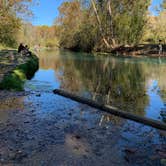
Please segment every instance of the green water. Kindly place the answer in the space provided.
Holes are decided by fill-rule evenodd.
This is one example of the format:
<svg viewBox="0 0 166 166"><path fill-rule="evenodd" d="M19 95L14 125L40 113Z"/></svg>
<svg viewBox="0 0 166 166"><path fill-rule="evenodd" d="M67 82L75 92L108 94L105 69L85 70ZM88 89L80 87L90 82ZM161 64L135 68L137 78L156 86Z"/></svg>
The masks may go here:
<svg viewBox="0 0 166 166"><path fill-rule="evenodd" d="M105 55L97 55L81 53L76 53L64 51L54 50L56 51L47 51L39 52L38 54L40 61L40 68L36 73L33 79L27 82L25 86L25 90L36 91L41 92L52 92L53 89L57 88L65 90L94 100L106 104L117 107L121 110L131 112L140 116L144 116L162 121L166 118L166 102L166 59L162 58L148 58L144 57L140 58L124 58L116 57Z"/></svg>

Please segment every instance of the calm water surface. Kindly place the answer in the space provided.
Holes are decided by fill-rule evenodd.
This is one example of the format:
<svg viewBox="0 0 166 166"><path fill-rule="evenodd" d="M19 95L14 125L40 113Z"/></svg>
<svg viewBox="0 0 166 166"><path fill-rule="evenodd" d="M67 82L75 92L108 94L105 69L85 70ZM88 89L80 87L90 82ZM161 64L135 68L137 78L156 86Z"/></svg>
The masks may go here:
<svg viewBox="0 0 166 166"><path fill-rule="evenodd" d="M119 109L143 116L148 117L162 121L166 120L166 115L164 116L166 112L166 59L140 58L122 58L103 55L102 56L82 53L65 52L57 50L55 51L45 51L39 53L40 64L40 68L36 73L32 80L26 82L25 89L28 91L36 91L40 93L45 92L52 92L52 90L56 88L65 90L94 100L106 104L118 107Z"/></svg>

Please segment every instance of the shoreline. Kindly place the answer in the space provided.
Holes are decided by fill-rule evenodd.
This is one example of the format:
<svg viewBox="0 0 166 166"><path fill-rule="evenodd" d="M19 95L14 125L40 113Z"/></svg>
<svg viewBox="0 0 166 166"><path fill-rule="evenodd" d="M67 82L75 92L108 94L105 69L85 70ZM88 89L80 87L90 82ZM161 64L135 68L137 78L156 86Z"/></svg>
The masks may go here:
<svg viewBox="0 0 166 166"><path fill-rule="evenodd" d="M158 44L138 44L140 45L133 46L129 47L131 46L120 46L112 50L111 53L115 54L119 54L120 56L124 56L124 57L128 56L135 57L158 57L156 58L161 57L166 57L166 46L165 44L161 45L163 46L163 49L162 54L159 54L159 48Z"/></svg>
<svg viewBox="0 0 166 166"><path fill-rule="evenodd" d="M28 79L31 79L36 71L38 70L39 65L38 58L35 54L29 55L25 54L25 55L18 54L16 50L3 50L5 51L0 51L0 67L2 68L0 80L0 89L2 90L6 89L7 90L13 90L22 91L23 89L24 82Z"/></svg>
<svg viewBox="0 0 166 166"><path fill-rule="evenodd" d="M153 58L157 58L161 57L162 58L166 57L166 44L163 44L163 51L161 55L159 55L158 44L139 44L135 46L119 46L111 50L105 51L101 50L97 51L85 52L86 53L103 54L110 55L118 57L124 57L124 58L128 57L132 57L141 58L146 57ZM61 47L61 49L62 49L74 52L82 52L81 50L77 50L68 48L65 48Z"/></svg>

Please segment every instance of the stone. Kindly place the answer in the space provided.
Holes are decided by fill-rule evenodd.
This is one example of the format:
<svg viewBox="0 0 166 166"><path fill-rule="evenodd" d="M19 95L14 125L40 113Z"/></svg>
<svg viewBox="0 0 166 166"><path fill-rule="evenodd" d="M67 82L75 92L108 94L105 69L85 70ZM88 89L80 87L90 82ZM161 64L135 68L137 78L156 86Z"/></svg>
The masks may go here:
<svg viewBox="0 0 166 166"><path fill-rule="evenodd" d="M157 153L162 157L166 158L166 152L160 151Z"/></svg>
<svg viewBox="0 0 166 166"><path fill-rule="evenodd" d="M26 153L19 150L20 151L18 151L10 156L11 159L13 160L20 161L24 158L28 156L27 155Z"/></svg>
<svg viewBox="0 0 166 166"><path fill-rule="evenodd" d="M78 135L75 136L76 139L80 139L81 137Z"/></svg>
<svg viewBox="0 0 166 166"><path fill-rule="evenodd" d="M137 149L133 148L125 148L124 152L125 151L127 153L134 153L138 150Z"/></svg>
<svg viewBox="0 0 166 166"><path fill-rule="evenodd" d="M162 166L166 166L166 159L161 159L160 162Z"/></svg>

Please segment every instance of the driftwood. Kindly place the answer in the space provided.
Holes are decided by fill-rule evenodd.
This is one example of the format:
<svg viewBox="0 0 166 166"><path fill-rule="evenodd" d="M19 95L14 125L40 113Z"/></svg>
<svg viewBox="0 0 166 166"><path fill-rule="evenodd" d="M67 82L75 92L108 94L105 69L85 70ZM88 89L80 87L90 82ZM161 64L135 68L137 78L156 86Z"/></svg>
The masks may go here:
<svg viewBox="0 0 166 166"><path fill-rule="evenodd" d="M122 111L119 111L117 108L106 105L100 104L92 100L86 99L86 98L75 95L62 90L56 89L52 91L54 92L54 94L60 95L66 97L81 103L86 104L90 106L101 110L107 113L112 114L116 116L131 120L147 125L151 126L158 129L165 130L166 130L166 124L162 122L155 120L149 119L151 118L142 117L135 115L134 114Z"/></svg>

